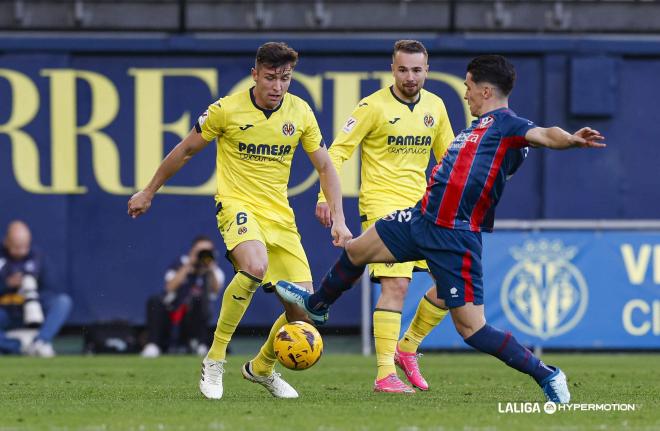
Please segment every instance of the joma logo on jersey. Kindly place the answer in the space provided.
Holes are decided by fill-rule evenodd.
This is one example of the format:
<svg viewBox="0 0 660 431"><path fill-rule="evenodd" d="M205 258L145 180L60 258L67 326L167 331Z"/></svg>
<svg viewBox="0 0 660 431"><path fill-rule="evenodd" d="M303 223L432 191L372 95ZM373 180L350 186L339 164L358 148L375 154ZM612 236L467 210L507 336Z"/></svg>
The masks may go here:
<svg viewBox="0 0 660 431"><path fill-rule="evenodd" d="M291 145L285 145L247 144L240 141L238 147L239 152L248 154L259 155L288 155L291 151Z"/></svg>
<svg viewBox="0 0 660 431"><path fill-rule="evenodd" d="M296 130L294 124L288 121L283 124L282 128L282 132L284 136L293 136Z"/></svg>
<svg viewBox="0 0 660 431"><path fill-rule="evenodd" d="M414 136L410 135L406 136L394 136L390 135L387 139L388 145L393 145L414 146L412 145L421 146L431 146L432 141L430 136Z"/></svg>

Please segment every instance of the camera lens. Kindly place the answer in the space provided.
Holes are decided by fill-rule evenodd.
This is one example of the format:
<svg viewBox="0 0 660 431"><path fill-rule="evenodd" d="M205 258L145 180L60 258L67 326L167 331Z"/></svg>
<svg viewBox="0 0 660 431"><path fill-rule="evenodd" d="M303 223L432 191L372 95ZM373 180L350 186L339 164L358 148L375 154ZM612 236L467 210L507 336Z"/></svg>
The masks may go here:
<svg viewBox="0 0 660 431"><path fill-rule="evenodd" d="M215 260L215 258L213 250L205 249L198 251L197 257L197 261L201 264L207 264Z"/></svg>

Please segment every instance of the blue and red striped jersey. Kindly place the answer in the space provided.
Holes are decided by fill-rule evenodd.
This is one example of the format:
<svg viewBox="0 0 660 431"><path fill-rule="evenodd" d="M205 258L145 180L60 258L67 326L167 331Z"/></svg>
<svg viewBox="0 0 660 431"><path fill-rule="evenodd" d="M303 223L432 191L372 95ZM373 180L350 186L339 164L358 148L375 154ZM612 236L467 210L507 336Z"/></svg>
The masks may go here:
<svg viewBox="0 0 660 431"><path fill-rule="evenodd" d="M492 231L494 220L494 210L501 196L507 179L514 174L528 154L528 144L524 137L528 130L537 127L534 123L518 116L506 107L485 114L473 121L470 127L461 132L450 145L441 162L436 165L431 173L424 197L418 204L423 215L437 225L447 228L474 231Z"/></svg>

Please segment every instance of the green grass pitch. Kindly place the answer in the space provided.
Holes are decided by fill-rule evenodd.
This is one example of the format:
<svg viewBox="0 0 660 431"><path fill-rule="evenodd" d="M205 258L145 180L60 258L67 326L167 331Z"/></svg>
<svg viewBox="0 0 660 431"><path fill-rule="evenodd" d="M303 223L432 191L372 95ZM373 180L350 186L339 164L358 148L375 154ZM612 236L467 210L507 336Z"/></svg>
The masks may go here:
<svg viewBox="0 0 660 431"><path fill-rule="evenodd" d="M148 360L133 356L60 357L50 360L26 358L0 358L0 431L14 430L93 431L116 430L261 430L323 431L360 430L440 431L445 430L660 430L660 354L544 355L543 360L560 366L567 372L574 403L631 403L636 411L560 412L550 415L543 413L543 394L530 378L512 370L493 358L479 354L426 354L420 362L432 390L409 395L374 394L372 390L375 368L375 357L328 354L312 369L302 372L284 371L283 376L302 394L298 400L275 400L260 386L242 379L239 368L247 356L231 356L226 368L224 397L220 402L203 399L197 387L201 359L188 356L177 356ZM527 402L541 402L541 413L501 413L507 402Z"/></svg>

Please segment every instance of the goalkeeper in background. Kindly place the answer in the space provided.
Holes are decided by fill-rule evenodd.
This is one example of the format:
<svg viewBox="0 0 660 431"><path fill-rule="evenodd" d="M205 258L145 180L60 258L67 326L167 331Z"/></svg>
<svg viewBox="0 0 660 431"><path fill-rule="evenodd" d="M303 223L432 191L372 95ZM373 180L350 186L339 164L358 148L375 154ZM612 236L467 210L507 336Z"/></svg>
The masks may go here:
<svg viewBox="0 0 660 431"><path fill-rule="evenodd" d="M329 157L312 109L302 99L287 93L298 57L298 53L283 43L270 42L263 45L257 51L255 65L251 72L255 87L220 99L207 108L188 135L166 157L145 189L135 194L128 202L128 215L136 217L147 211L157 190L191 158L211 141L217 139L217 188L216 202L218 227L225 242L231 260L237 272L225 290L212 346L202 364L202 373L199 385L201 391L206 398L219 399L223 396L223 377L228 344L258 287L283 278L296 280L312 292L312 276L287 197L287 188L293 154L300 141L320 177L321 185L330 203L333 243L341 247L352 235L345 225L338 177ZM286 312L278 317L258 355L243 365L241 371L245 379L263 385L273 396L281 398L298 398L298 393L274 371L275 357L272 343L276 333L287 321L308 319L291 305L285 305Z"/></svg>
<svg viewBox="0 0 660 431"><path fill-rule="evenodd" d="M361 144L361 185L359 197L359 208L363 231L395 210L413 206L423 196L426 185L426 172L432 151L436 160L440 160L454 137L443 101L438 97L422 89L428 72L428 54L423 44L413 40L400 40L395 43L391 66L395 84L382 89L361 100L330 147L329 154L338 172L343 162L350 158L357 146ZM370 264L370 275L373 281L380 282L382 289L373 314L373 327L378 371L374 386L376 392L411 393L415 390L400 380L396 374L395 363L401 367L410 383L421 390L428 390L428 386L419 369L417 361L417 348L425 336L444 318L448 311L437 298L436 287L431 287L420 302L411 324L401 340L397 343L400 331L403 302L414 271L429 271L426 262L422 261L388 264ZM322 192L315 212L318 220L327 227L331 226L331 213Z"/></svg>

